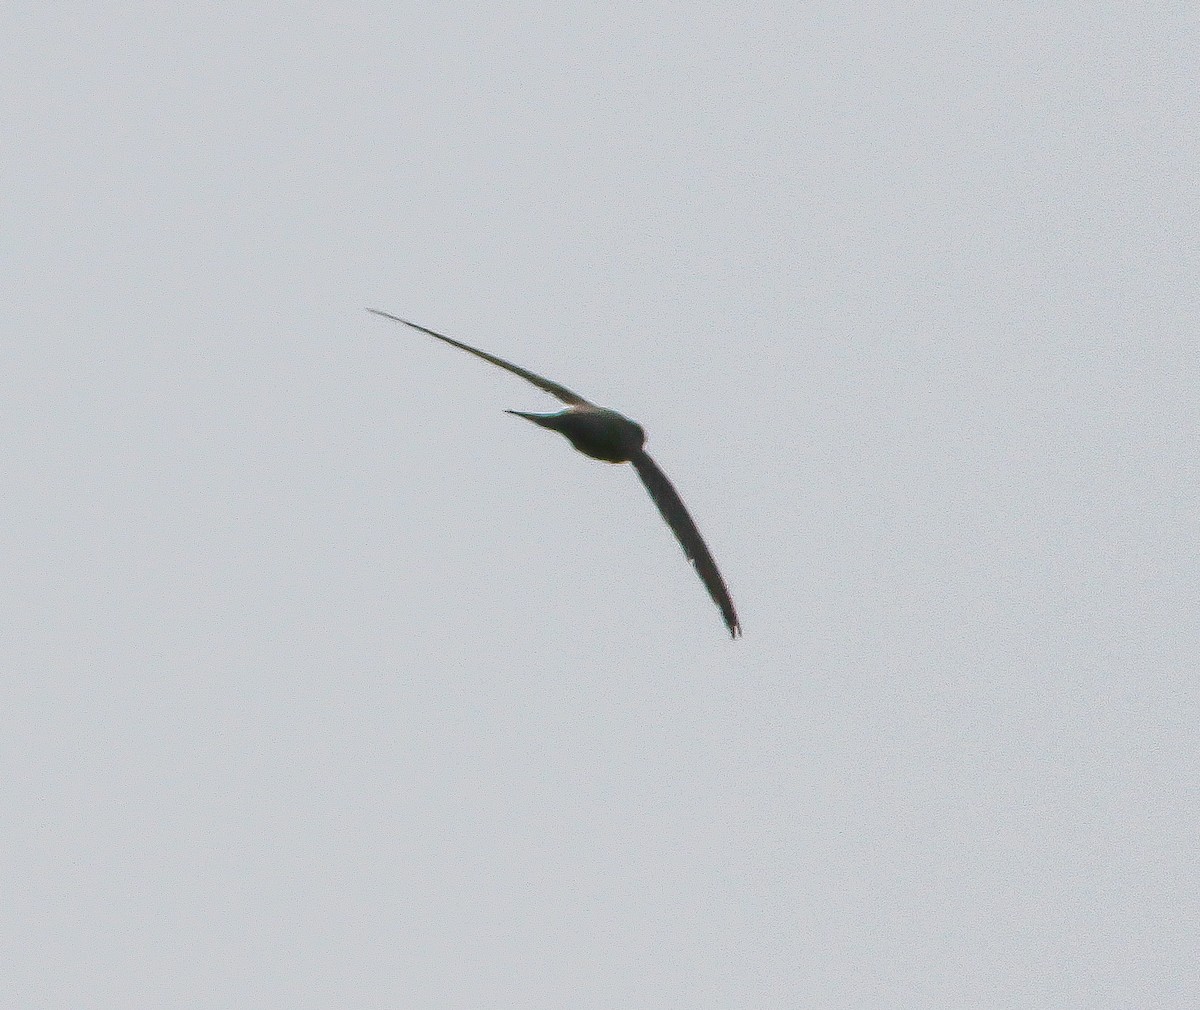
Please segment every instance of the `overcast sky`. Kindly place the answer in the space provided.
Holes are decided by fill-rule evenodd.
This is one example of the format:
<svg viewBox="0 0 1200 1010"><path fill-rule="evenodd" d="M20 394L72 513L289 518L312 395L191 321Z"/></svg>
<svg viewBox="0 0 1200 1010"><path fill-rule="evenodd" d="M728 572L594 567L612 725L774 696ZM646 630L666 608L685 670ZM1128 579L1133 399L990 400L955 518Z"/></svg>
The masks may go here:
<svg viewBox="0 0 1200 1010"><path fill-rule="evenodd" d="M0 18L2 257L0 692L0 984L11 1007L560 1008L1194 1007L1200 996L1200 689L1198 438L1200 18L1189 3L936 3L914 4L246 4L196 15L147 4L7 4ZM735 643L631 469L592 462L503 409L554 410L555 402L513 376L362 310L382 307L522 364L641 421L728 579L746 634Z"/></svg>

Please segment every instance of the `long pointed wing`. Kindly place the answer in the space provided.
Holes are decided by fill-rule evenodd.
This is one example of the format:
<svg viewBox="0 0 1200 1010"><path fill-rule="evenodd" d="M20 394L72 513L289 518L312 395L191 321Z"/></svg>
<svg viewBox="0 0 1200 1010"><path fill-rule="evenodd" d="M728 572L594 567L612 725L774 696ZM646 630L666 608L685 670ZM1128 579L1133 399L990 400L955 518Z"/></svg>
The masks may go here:
<svg viewBox="0 0 1200 1010"><path fill-rule="evenodd" d="M425 327L408 321L384 311L368 308L367 311L413 328L520 376L534 385L565 403L575 405L588 405L589 401L561 385L502 359L438 333Z"/></svg>
<svg viewBox="0 0 1200 1010"><path fill-rule="evenodd" d="M642 450L630 459L655 504L681 545L687 558L695 567L711 597L719 608L733 638L737 638L741 633L741 627L726 585L694 522L671 482L650 456Z"/></svg>

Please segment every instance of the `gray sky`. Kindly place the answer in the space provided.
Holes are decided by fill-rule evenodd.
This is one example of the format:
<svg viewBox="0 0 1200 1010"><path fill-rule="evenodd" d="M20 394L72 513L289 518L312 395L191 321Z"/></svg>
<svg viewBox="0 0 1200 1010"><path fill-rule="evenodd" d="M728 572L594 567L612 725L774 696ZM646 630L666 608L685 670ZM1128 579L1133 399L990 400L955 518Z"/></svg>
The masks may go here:
<svg viewBox="0 0 1200 1010"><path fill-rule="evenodd" d="M1198 572L1197 17L1192 4L846 4L700 5L239 5L239 14L15 3L0 18L3 124L3 609L0 804L5 1005L49 1007L1189 1007L1200 992ZM385 308L530 367L641 421L731 584L746 636L734 643L630 468L596 464L502 409L553 409L554 402L512 376L362 311Z"/></svg>

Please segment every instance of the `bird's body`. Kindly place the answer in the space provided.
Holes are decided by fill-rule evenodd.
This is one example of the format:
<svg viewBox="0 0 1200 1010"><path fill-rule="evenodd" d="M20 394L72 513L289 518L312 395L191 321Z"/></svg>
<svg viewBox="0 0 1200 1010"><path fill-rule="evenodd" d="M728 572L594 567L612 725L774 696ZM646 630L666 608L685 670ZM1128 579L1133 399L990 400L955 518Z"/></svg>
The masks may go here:
<svg viewBox="0 0 1200 1010"><path fill-rule="evenodd" d="M507 412L563 434L578 451L594 459L612 463L632 463L660 513L677 538L687 557L694 565L710 595L720 610L732 637L741 634L740 624L726 586L694 522L670 481L643 448L646 438L642 426L611 409L595 405L563 386L495 356L383 311L368 309L374 313L418 330L520 376L568 405L564 410L552 413Z"/></svg>
<svg viewBox="0 0 1200 1010"><path fill-rule="evenodd" d="M562 433L578 451L594 459L612 463L630 462L645 443L645 433L641 426L613 410L588 404L571 406L561 411L549 414L542 414L513 411L506 412L528 419L541 426Z"/></svg>

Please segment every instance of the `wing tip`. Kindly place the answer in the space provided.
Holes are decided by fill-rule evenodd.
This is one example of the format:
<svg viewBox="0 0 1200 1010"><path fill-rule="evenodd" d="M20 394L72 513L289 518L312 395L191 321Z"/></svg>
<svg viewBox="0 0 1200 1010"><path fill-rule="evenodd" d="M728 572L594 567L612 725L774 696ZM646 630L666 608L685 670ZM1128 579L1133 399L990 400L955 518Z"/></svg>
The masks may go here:
<svg viewBox="0 0 1200 1010"><path fill-rule="evenodd" d="M402 323L415 328L419 328L414 324L397 316L392 313L382 310L366 306L365 311L390 320Z"/></svg>

